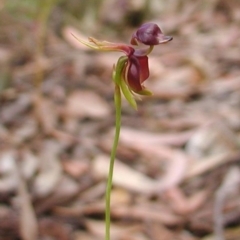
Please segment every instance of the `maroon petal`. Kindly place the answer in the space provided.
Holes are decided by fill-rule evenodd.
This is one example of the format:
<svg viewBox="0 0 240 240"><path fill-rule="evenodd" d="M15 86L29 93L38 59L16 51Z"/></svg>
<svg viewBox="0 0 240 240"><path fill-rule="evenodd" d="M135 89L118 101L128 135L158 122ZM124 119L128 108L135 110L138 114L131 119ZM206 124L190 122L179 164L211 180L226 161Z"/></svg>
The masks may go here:
<svg viewBox="0 0 240 240"><path fill-rule="evenodd" d="M126 67L125 74L125 79L127 83L127 84L132 91L137 92L141 91L143 89L141 85L140 78L140 73L141 71L140 66L139 59L133 55L129 57L128 63Z"/></svg>
<svg viewBox="0 0 240 240"><path fill-rule="evenodd" d="M141 25L136 32L137 33L134 33L132 37L131 42L132 45L137 45L139 41L140 42L146 45L158 45L158 44L167 42L173 39L172 38L172 37L164 35L158 25L153 23L146 23L142 25Z"/></svg>
<svg viewBox="0 0 240 240"><path fill-rule="evenodd" d="M140 68L140 83L142 83L149 77L149 73L148 58L147 56L142 56L144 57L137 57L139 62Z"/></svg>

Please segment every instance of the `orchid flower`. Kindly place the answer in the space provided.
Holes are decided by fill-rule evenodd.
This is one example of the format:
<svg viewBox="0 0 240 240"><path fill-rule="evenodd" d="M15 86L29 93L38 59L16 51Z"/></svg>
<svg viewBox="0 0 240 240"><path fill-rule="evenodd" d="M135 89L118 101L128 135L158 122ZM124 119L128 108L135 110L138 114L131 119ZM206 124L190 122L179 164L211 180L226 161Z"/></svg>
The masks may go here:
<svg viewBox="0 0 240 240"><path fill-rule="evenodd" d="M154 46L160 44L168 42L172 40L172 37L164 35L158 25L153 23L146 23L141 26L138 29L132 36L130 41L131 45L124 44L120 43L113 43L105 41L100 41L90 37L88 42L78 39L82 43L87 46L95 50L104 51L109 51L122 52L126 55L120 57L116 65L114 65L113 75L113 79L116 84L120 87L122 92L129 103L136 109L137 107L135 99L133 94L146 95L151 95L152 93L147 89L143 85L144 81L148 79L149 75L148 55L152 50ZM138 48L141 46L148 46L143 48Z"/></svg>
<svg viewBox="0 0 240 240"><path fill-rule="evenodd" d="M105 240L110 240L110 234L111 214L110 209L113 172L117 148L119 140L121 124L121 91L126 99L132 107L136 109L137 105L135 99L135 94L142 95L151 95L151 93L143 84L149 77L148 54L152 51L154 46L160 44L168 42L172 40L172 37L164 35L158 25L151 23L146 23L141 26L138 29L132 36L129 44L113 43L105 41L99 41L93 38L90 38L86 41L78 39L81 43L95 50L104 51L111 51L122 52L125 54L119 58L116 64L113 68L113 75L112 77L115 84L115 92L114 96L116 113L115 132L114 140L112 148L109 168L105 201L106 201L105 216Z"/></svg>

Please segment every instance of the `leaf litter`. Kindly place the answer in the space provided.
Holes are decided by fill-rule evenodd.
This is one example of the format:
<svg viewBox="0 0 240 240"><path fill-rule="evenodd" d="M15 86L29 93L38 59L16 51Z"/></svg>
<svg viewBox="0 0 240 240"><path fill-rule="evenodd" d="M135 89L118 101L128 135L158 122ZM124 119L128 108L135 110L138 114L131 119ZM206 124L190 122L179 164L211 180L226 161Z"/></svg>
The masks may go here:
<svg viewBox="0 0 240 240"><path fill-rule="evenodd" d="M126 240L156 239L197 240L238 240L240 235L239 187L240 93L240 79L239 4L238 0L204 1L186 1L162 3L156 0L148 1L99 1L99 9L84 13L81 21L89 26L84 29L66 15L66 24L60 24L56 14L60 9L65 14L62 4L55 6L44 44L42 56L38 55L33 47L38 27L32 20L20 21L10 16L7 7L2 3L3 22L9 22L8 28L1 23L0 38L0 220L0 239L7 240L20 239L103 239L104 229L104 193L114 126L113 85L111 81L111 69L117 55L111 54L93 53L77 43L71 34L87 39L88 35L107 40L127 41L132 30L138 23L130 20L141 18L144 11L152 21L157 23L175 39L170 44L154 50L150 63L151 78L146 85L155 94L151 97L143 98L137 112L131 110L127 104L123 103L123 124L116 162L112 197L113 239ZM41 71L43 78L41 86L37 86L35 79ZM93 27L89 27L92 20L96 22Z"/></svg>

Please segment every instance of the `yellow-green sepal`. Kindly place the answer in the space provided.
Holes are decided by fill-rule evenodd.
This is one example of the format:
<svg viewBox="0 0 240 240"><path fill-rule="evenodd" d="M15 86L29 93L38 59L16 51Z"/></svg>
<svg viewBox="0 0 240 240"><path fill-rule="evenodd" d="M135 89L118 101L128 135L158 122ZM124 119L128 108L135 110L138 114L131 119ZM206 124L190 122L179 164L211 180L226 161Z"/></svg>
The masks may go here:
<svg viewBox="0 0 240 240"><path fill-rule="evenodd" d="M137 104L135 99L134 98L133 94L125 82L124 79L121 79L120 83L120 87L123 94L126 99L131 106L136 110L137 110Z"/></svg>
<svg viewBox="0 0 240 240"><path fill-rule="evenodd" d="M116 65L116 67L114 64L113 75L114 76L112 76L115 83L116 83L119 87L122 80L122 77L123 71L128 59L126 56L121 56L118 61Z"/></svg>
<svg viewBox="0 0 240 240"><path fill-rule="evenodd" d="M144 89L138 92L135 92L140 95L151 96L153 95L152 92L147 89Z"/></svg>

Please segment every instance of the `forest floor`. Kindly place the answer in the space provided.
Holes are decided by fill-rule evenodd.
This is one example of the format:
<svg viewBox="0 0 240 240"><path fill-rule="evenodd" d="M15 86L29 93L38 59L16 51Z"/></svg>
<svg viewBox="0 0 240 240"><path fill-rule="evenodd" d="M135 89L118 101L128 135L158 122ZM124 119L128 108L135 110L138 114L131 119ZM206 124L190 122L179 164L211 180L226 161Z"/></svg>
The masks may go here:
<svg viewBox="0 0 240 240"><path fill-rule="evenodd" d="M240 87L240 7L238 1L222 1L213 1L207 9L198 1L183 5L180 9L171 9L164 15L150 19L160 25L165 34L173 36L173 40L167 44L156 46L149 56L150 77L145 86L153 92L153 96L138 100L138 111L133 110L125 100L123 104L122 127L115 168L112 195L112 240L240 240L240 234ZM104 239L104 198L110 153L113 140L115 113L113 97L114 86L111 80L112 67L120 55L116 53L93 52L85 48L73 38L72 33L86 40L90 32L92 37L113 42L128 42L135 27L127 26L118 32L96 29L94 31L78 28L72 23L58 25L59 9L53 11L50 23L45 30L37 22L19 18L3 8L0 17L0 240L29 240L40 239L77 240ZM123 13L118 8L115 13L108 16L107 22Z"/></svg>

